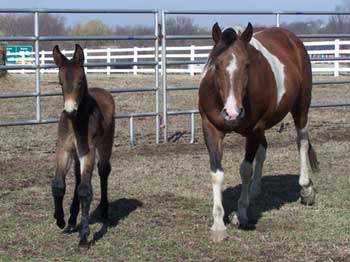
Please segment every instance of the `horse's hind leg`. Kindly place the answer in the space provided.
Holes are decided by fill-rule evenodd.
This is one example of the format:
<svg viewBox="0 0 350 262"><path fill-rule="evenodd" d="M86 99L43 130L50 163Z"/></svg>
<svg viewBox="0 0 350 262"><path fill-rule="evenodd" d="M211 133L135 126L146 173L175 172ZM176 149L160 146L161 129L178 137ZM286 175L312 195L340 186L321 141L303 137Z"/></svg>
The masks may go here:
<svg viewBox="0 0 350 262"><path fill-rule="evenodd" d="M266 156L267 144L265 135L262 135L262 137L260 140L258 149L256 153L254 161L255 161L253 179L250 186L250 198L253 199L257 197L261 192L261 182L263 166Z"/></svg>
<svg viewBox="0 0 350 262"><path fill-rule="evenodd" d="M260 143L260 135L254 134L246 138L246 150L244 159L240 167L240 174L242 182L242 186L241 195L238 201L238 205L236 217L236 222L239 226L243 228L248 226L248 222L247 211L249 204L250 199L249 192L252 179L253 171L253 162Z"/></svg>
<svg viewBox="0 0 350 262"><path fill-rule="evenodd" d="M70 152L66 151L62 147L58 146L56 152L56 171L54 179L52 181L52 192L54 199L55 210L54 215L55 220L56 218L56 223L59 228L64 228L65 224L64 215L63 204L63 200L66 186L65 182L65 178L66 174L69 169L71 161L71 157Z"/></svg>
<svg viewBox="0 0 350 262"><path fill-rule="evenodd" d="M75 185L74 194L71 206L70 207L70 217L68 221L68 225L65 231L66 233L70 233L76 230L77 218L80 208L80 203L78 195L78 187L80 183L81 179L80 166L79 158L75 152L74 159L74 167L75 181Z"/></svg>
<svg viewBox="0 0 350 262"><path fill-rule="evenodd" d="M314 149L313 149L309 139L309 135L307 127L308 115L308 111L309 105L303 105L302 103L298 103L298 108L295 108L292 112L292 114L297 132L297 144L299 152L300 162L300 172L299 183L301 187L301 203L306 205L310 205L314 204L316 194L312 181L309 176L307 162L308 159L313 172L318 171L318 163ZM300 98L299 102L302 102Z"/></svg>

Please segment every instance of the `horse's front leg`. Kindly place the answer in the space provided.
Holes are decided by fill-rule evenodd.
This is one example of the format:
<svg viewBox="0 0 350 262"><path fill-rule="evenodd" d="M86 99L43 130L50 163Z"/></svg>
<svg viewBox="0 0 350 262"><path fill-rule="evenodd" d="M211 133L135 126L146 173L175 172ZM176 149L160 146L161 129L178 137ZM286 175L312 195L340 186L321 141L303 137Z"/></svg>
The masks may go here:
<svg viewBox="0 0 350 262"><path fill-rule="evenodd" d="M224 134L218 130L207 120L203 118L203 129L205 141L208 149L210 160L210 165L212 182L213 192L213 217L214 221L211 230L211 238L214 242L218 242L223 240L227 238L226 227L223 220L224 216L224 210L222 204L222 186L224 178L224 173L221 164L223 150L222 145Z"/></svg>
<svg viewBox="0 0 350 262"><path fill-rule="evenodd" d="M90 232L89 225L89 211L93 193L92 188L91 181L95 158L95 149L91 147L87 154L83 155L79 155L80 167L81 175L81 179L80 183L78 187L78 195L81 206L82 214L81 220L80 235L80 239L79 246L84 249L88 248L88 237Z"/></svg>
<svg viewBox="0 0 350 262"><path fill-rule="evenodd" d="M55 176L52 181L52 192L54 200L54 204L55 208L54 217L56 221L57 226L61 229L65 227L64 213L63 206L63 200L65 192L66 185L65 184L65 178L66 174L69 169L71 161L71 154L63 148L58 145L56 151L56 169Z"/></svg>
<svg viewBox="0 0 350 262"><path fill-rule="evenodd" d="M259 146L259 142L260 140L258 135L252 135L246 138L246 150L244 159L240 167L240 173L242 184L242 188L240 197L238 201L238 205L236 217L235 216L236 222L239 226L243 228L247 226L248 224L247 210L249 206L250 197L249 195L250 185L252 180L253 170L253 163L257 150Z"/></svg>

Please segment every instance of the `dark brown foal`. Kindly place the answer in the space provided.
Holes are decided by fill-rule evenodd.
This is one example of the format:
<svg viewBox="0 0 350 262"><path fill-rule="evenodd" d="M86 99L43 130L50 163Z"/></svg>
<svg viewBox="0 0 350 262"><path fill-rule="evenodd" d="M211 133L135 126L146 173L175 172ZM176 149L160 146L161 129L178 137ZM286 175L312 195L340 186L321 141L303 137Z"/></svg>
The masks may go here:
<svg viewBox="0 0 350 262"><path fill-rule="evenodd" d="M113 142L115 125L114 118L115 105L114 100L110 93L102 89L94 88L88 89L87 81L84 70L84 54L82 48L76 44L75 52L72 59L68 60L60 51L58 46L54 46L53 53L54 60L59 69L59 82L62 88L64 101L64 109L61 114L58 129L58 142L56 152L56 173L52 183L52 191L54 199L55 209L54 216L58 227L64 228L66 224L64 219L63 202L66 187L65 180L66 175L70 167L71 161L74 160L74 169L76 181L73 200L70 209L71 214L68 221L68 225L65 232L72 232L76 227L80 204L82 211L79 246L83 248L88 248L89 222L89 209L93 194L91 182L92 174L94 168L96 151L98 158L98 172L100 177L101 193L100 207L102 218L107 218L108 214L108 196L107 192L108 184L108 179L111 169L110 160Z"/></svg>
<svg viewBox="0 0 350 262"><path fill-rule="evenodd" d="M221 163L223 151L223 139L228 132L236 132L246 137L245 157L240 167L240 173L242 181L242 191L238 203L238 207L235 222L242 227L248 226L247 209L249 205L250 198L257 197L261 189L261 180L263 164L265 159L267 146L265 131L278 123L291 111L297 131L297 141L300 157L300 174L299 183L301 187L301 202L308 205L314 204L315 199L315 191L311 180L308 174L307 161L308 159L313 172L318 170L318 164L315 152L312 147L309 139L307 127L308 115L311 100L312 80L311 67L309 57L303 44L295 35L288 31L280 28L260 29L253 34L253 29L250 22L243 33L239 34L232 28L227 28L223 32L217 24L213 25L212 34L214 45L205 68L199 91L199 107L205 140L209 153L213 187L213 212L214 222L212 228L212 240L220 241L226 238L226 228L223 221L224 211L222 204L221 188L223 183L224 175Z"/></svg>

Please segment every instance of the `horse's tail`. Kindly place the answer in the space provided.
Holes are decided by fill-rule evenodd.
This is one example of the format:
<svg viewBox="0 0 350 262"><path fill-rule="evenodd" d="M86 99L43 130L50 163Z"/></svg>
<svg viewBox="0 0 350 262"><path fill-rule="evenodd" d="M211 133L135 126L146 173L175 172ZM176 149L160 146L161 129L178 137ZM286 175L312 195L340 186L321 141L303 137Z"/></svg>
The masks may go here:
<svg viewBox="0 0 350 262"><path fill-rule="evenodd" d="M309 146L308 155L310 166L312 170L313 173L319 172L320 171L319 164L317 157L317 155L309 140Z"/></svg>

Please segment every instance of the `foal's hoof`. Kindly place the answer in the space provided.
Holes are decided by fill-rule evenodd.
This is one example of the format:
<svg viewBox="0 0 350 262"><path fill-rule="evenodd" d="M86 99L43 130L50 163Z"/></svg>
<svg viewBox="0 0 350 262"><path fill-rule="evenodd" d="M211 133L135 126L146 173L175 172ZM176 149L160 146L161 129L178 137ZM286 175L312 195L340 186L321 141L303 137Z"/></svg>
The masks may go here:
<svg viewBox="0 0 350 262"><path fill-rule="evenodd" d="M64 229L63 233L70 234L74 233L78 231L78 227L75 225L68 224L68 226Z"/></svg>
<svg viewBox="0 0 350 262"><path fill-rule="evenodd" d="M57 219L56 220L56 225L61 229L63 229L64 228L66 224L64 219L63 218L59 218Z"/></svg>
<svg viewBox="0 0 350 262"><path fill-rule="evenodd" d="M302 187L300 194L301 196L301 203L308 206L311 205L313 205L315 202L316 194L316 190L311 186L307 187Z"/></svg>
<svg viewBox="0 0 350 262"><path fill-rule="evenodd" d="M228 234L227 234L226 230L222 230L214 231L212 229L211 234L211 240L216 243L219 242L220 242L227 239L228 238Z"/></svg>
<svg viewBox="0 0 350 262"><path fill-rule="evenodd" d="M233 215L235 216L233 217L231 223L235 225L237 228L245 230L250 230L254 229L254 226L253 225L249 223L248 219L242 218L238 218L237 215Z"/></svg>

